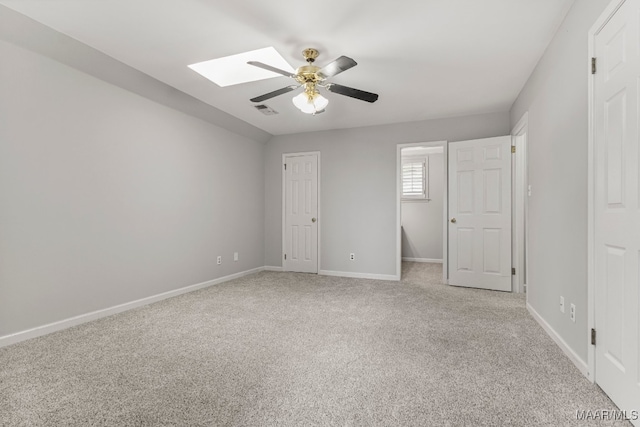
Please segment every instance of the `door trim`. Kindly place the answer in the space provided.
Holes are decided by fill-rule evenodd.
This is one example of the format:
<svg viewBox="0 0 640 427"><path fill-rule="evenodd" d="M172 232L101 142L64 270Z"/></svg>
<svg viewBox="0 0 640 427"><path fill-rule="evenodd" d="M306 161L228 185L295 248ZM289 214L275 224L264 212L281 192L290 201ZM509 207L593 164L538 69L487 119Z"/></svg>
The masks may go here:
<svg viewBox="0 0 640 427"><path fill-rule="evenodd" d="M512 139L512 145L517 148L512 163L512 264L516 269L516 273L512 278L512 291L515 293L523 293L528 285L528 244L529 238L528 231L528 166L527 162L528 146L528 112L525 112L513 128L511 133ZM516 136L526 135L521 143L516 144ZM516 213L523 212L522 218ZM522 235L523 239L518 239L518 235ZM522 278L522 271L526 272ZM519 286L521 281L524 287Z"/></svg>
<svg viewBox="0 0 640 427"><path fill-rule="evenodd" d="M281 221L282 232L281 236L282 242L281 259L282 271L290 271L285 268L283 256L286 250L286 175L284 167L286 163L287 158L305 156L317 156L317 216L318 220L317 227L317 263L316 274L319 274L321 263L321 229L322 225L321 206L321 151L312 151L310 152L303 152L283 153L282 156L281 170L282 184L282 191L281 195L282 199L281 211L282 215Z"/></svg>
<svg viewBox="0 0 640 427"><path fill-rule="evenodd" d="M596 189L595 176L595 144L594 89L595 79L591 71L591 59L595 54L595 38L611 18L625 2L625 0L612 0L593 24L588 33L588 55L585 68L588 75L588 217L587 268L587 287L588 291L587 298L587 330L584 331L588 346L587 377L591 382L595 384L595 360L596 356L595 347L590 344L591 329L595 327L595 208L595 193Z"/></svg>
<svg viewBox="0 0 640 427"><path fill-rule="evenodd" d="M402 183L401 177L402 165L401 152L403 148L414 147L443 147L443 187L443 257L442 261L443 267L443 283L448 284L448 141L442 139L441 141L406 143L397 144L396 175L396 272L397 280L401 280L402 254L401 215Z"/></svg>

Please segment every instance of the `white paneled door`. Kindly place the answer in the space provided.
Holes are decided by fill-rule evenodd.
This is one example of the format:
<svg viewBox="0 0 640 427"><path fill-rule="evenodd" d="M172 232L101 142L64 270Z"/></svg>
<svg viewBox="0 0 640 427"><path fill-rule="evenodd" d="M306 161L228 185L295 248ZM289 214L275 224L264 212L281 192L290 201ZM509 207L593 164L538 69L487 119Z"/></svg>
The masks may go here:
<svg viewBox="0 0 640 427"><path fill-rule="evenodd" d="M640 156L638 127L639 123L640 37L640 0L626 0L618 10L595 35L594 51L596 59L596 71L593 77L594 182L595 186L594 205L594 244L595 327L596 331L595 366L596 382L622 410L640 411L640 294L639 289L640 261L640 191L639 180Z"/></svg>
<svg viewBox="0 0 640 427"><path fill-rule="evenodd" d="M285 271L317 273L318 269L318 153L303 155L285 155L284 183L285 199L284 208L284 256L283 266Z"/></svg>
<svg viewBox="0 0 640 427"><path fill-rule="evenodd" d="M449 283L453 285L511 292L511 136L500 137L449 143Z"/></svg>

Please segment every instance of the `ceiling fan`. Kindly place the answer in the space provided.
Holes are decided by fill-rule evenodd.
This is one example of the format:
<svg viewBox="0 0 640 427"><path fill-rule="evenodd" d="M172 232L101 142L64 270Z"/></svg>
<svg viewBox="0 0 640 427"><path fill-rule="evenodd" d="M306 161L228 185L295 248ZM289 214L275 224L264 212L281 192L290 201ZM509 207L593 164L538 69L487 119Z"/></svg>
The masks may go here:
<svg viewBox="0 0 640 427"><path fill-rule="evenodd" d="M319 93L318 87L322 87L330 92L373 103L378 99L378 94L373 93L333 83L325 82L330 78L357 65L353 59L343 56L321 68L313 64L320 53L315 49L309 48L301 52L308 64L298 68L295 74L257 61L249 61L248 64L286 76L294 79L297 83L251 99L252 102L258 103L303 87L304 91L297 96L293 98L293 103L303 112L309 114L318 114L324 112L329 101Z"/></svg>

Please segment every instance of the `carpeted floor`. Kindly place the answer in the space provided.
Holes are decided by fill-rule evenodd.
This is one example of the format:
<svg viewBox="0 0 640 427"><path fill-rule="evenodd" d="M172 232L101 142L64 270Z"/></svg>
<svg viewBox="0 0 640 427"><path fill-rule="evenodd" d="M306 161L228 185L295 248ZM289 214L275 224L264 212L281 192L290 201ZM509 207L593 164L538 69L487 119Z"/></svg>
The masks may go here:
<svg viewBox="0 0 640 427"><path fill-rule="evenodd" d="M440 284L441 266L436 264L403 263L403 282L392 282L287 273L263 272L1 349L0 354L0 426L72 426L76 425L145 426L150 425L247 426L370 425L391 426L541 426L589 425L575 420L577 410L615 409L611 401L595 386L588 382L527 313L522 295L451 287ZM597 420L592 425L611 425Z"/></svg>

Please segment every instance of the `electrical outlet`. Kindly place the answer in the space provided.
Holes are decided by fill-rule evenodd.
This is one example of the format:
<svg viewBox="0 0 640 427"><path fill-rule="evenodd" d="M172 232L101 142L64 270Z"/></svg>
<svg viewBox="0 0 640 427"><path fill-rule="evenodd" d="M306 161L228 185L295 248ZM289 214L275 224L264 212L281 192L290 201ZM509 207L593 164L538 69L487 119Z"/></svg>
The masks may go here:
<svg viewBox="0 0 640 427"><path fill-rule="evenodd" d="M238 261L239 258L238 253L239 252L234 252L234 261Z"/></svg>
<svg viewBox="0 0 640 427"><path fill-rule="evenodd" d="M562 296L560 296L560 311L561 313L565 313L565 304L564 297Z"/></svg>
<svg viewBox="0 0 640 427"><path fill-rule="evenodd" d="M355 255L354 253L350 253L350 258L348 258L352 261L356 260L355 259Z"/></svg>
<svg viewBox="0 0 640 427"><path fill-rule="evenodd" d="M576 320L576 308L574 304L571 304L570 307L570 318L574 323Z"/></svg>
<svg viewBox="0 0 640 427"><path fill-rule="evenodd" d="M219 266L222 262L222 258L223 257L219 256L217 258L217 263Z"/></svg>

